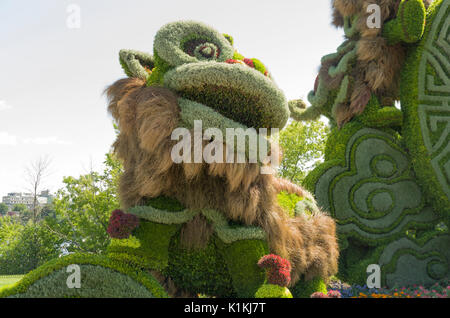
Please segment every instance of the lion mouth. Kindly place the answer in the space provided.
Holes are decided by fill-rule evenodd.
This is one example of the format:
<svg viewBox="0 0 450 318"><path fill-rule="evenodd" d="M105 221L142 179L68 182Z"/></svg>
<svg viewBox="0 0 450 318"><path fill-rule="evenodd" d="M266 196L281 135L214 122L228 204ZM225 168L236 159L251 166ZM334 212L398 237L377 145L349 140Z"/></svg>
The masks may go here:
<svg viewBox="0 0 450 318"><path fill-rule="evenodd" d="M211 108L224 116L248 127L257 129L262 128L283 128L289 117L288 105L284 95L269 77L250 67L237 63L202 62L185 64L170 71L164 76L164 86L176 91L182 97L202 104Z"/></svg>

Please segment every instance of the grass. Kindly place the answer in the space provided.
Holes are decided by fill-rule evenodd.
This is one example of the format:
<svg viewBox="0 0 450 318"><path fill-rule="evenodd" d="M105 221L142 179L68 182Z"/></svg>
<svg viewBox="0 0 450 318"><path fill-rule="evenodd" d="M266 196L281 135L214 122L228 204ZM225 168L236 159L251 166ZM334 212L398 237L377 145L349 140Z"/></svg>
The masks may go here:
<svg viewBox="0 0 450 318"><path fill-rule="evenodd" d="M1 276L0 274L0 288L1 288L5 286L13 284L20 280L25 275L13 275Z"/></svg>

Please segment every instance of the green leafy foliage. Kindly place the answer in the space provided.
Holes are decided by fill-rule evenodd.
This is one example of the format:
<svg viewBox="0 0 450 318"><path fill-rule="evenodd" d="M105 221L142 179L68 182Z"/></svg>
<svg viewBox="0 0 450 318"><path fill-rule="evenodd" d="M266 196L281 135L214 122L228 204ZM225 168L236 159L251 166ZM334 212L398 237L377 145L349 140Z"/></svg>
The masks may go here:
<svg viewBox="0 0 450 318"><path fill-rule="evenodd" d="M5 204L4 203L0 203L0 215L4 215L9 211L9 207Z"/></svg>
<svg viewBox="0 0 450 318"><path fill-rule="evenodd" d="M45 221L49 229L65 241L69 252L85 252L102 254L105 251L110 241L107 231L108 224L111 211L115 210L120 206L117 194L118 179L122 171L121 163L111 154L107 154L105 162L106 169L101 173L94 172L78 177L80 178L66 177L64 180L65 187L59 190L54 201L55 218L47 218Z"/></svg>
<svg viewBox="0 0 450 318"><path fill-rule="evenodd" d="M322 121L313 121L308 123L298 122L293 122L286 128L280 132L280 145L283 151L283 159L280 165L279 172L280 176L300 185L308 172L321 162L325 148L326 140L329 129Z"/></svg>
<svg viewBox="0 0 450 318"><path fill-rule="evenodd" d="M57 257L60 253L60 245L62 241L54 235L41 223L34 224L29 221L25 226L17 218L5 217L0 220L0 274L5 275L10 275L25 274L53 258Z"/></svg>
<svg viewBox="0 0 450 318"><path fill-rule="evenodd" d="M12 209L12 211L17 212L24 212L28 210L27 206L24 204L15 204Z"/></svg>

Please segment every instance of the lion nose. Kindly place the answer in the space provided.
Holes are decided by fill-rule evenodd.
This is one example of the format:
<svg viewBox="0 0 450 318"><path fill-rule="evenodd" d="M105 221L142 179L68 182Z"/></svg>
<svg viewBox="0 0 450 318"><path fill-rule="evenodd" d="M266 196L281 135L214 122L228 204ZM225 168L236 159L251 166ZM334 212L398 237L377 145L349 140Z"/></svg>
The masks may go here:
<svg viewBox="0 0 450 318"><path fill-rule="evenodd" d="M229 59L225 61L226 63L231 64L237 64L248 65L241 60Z"/></svg>
<svg viewBox="0 0 450 318"><path fill-rule="evenodd" d="M245 65L254 69L256 69L256 68L255 64L253 60L248 58L244 58L243 60L229 59L225 61L226 63L231 64L240 64ZM264 73L262 72L265 76L268 76L268 72L266 70Z"/></svg>

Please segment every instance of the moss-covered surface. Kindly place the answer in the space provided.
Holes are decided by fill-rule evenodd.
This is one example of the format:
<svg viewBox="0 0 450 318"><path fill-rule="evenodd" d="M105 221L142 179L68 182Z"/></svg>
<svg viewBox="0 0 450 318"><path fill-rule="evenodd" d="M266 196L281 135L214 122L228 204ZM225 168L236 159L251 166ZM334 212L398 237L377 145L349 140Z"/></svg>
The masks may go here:
<svg viewBox="0 0 450 318"><path fill-rule="evenodd" d="M202 23L191 21L180 21L167 24L160 29L155 36L153 57L152 55L132 50L121 50L120 55L120 62L126 74L130 77L137 77L145 80L148 86L155 85L163 86L170 89L183 97L202 104L212 109L219 115L235 121L251 128L283 128L289 117L289 111L286 99L282 91L273 82L265 65L259 60L255 58L246 58L235 50L233 46L234 42L231 36L220 33L214 29Z"/></svg>
<svg viewBox="0 0 450 318"><path fill-rule="evenodd" d="M324 163L309 174L303 184L315 194L319 205L330 212L337 221L341 252L339 266L339 277L351 283L364 284L367 278L366 269L369 264L380 264L382 272L382 282L388 286L415 284L430 284L448 276L450 268L448 218L449 200L444 191L449 191L447 166L450 158L448 154L449 134L447 127L450 95L448 89L449 69L448 33L449 1L435 1L428 10L426 28L424 32L424 9L422 1L402 1L398 17L385 25L383 34L391 43L406 42L415 42L423 35L423 39L417 46L408 46L408 56L402 73L401 90L402 113L393 107L382 107L373 95L363 114L356 117L342 129L334 129L328 139Z"/></svg>
<svg viewBox="0 0 450 318"><path fill-rule="evenodd" d="M449 236L447 228L440 233L437 228L442 219L428 206L421 188L417 183L408 154L403 147L403 140L396 131L388 128L377 129L366 128L364 124L355 120L341 129L333 130L328 140L326 151L326 161L306 177L305 184L308 189L314 192L319 205L326 210L336 219L341 250L339 277L351 283L363 284L367 278L366 269L369 264L380 264L382 268L382 279L388 286L400 281L406 284L415 280L430 283L448 275L447 271L442 269L450 264L450 259L447 253ZM409 262L410 266L399 266L405 262ZM416 268L411 272L409 268Z"/></svg>
<svg viewBox="0 0 450 318"><path fill-rule="evenodd" d="M160 210L164 210L168 211L177 212L183 211L185 208L178 200L164 196L160 196L155 198L150 198L145 201L146 205Z"/></svg>
<svg viewBox="0 0 450 318"><path fill-rule="evenodd" d="M289 112L287 102L283 93L271 79L246 64L234 64L214 62L205 62L199 61L195 63L185 64L167 72L164 77L164 86L176 92L183 97L197 102L209 107L228 118L252 128L283 128L289 118Z"/></svg>
<svg viewBox="0 0 450 318"><path fill-rule="evenodd" d="M310 298L311 295L316 292L321 292L326 294L327 292L327 286L321 278L316 278L309 281L299 280L301 281L297 282L295 286L291 288L292 295L296 298Z"/></svg>
<svg viewBox="0 0 450 318"><path fill-rule="evenodd" d="M179 236L174 236L168 251L170 259L168 266L162 273L171 278L178 288L194 293L199 293L212 296L223 297L232 297L237 295L233 289L232 278L221 253L218 252L217 245L217 238L212 238L206 248L202 249L193 249L189 250L181 246Z"/></svg>
<svg viewBox="0 0 450 318"><path fill-rule="evenodd" d="M265 255L269 254L269 250L266 243L260 240L242 240L229 244L219 243L219 249L226 264L232 279L233 287L238 297L253 297L258 289L264 284L265 278L265 272L257 266L258 261Z"/></svg>
<svg viewBox="0 0 450 318"><path fill-rule="evenodd" d="M155 270L161 270L167 267L169 258L169 247L171 239L179 229L180 225L173 225L161 224L145 221L141 221L140 226L136 229L131 237L127 239L113 239L107 250L110 258L129 261L138 266Z"/></svg>
<svg viewBox="0 0 450 318"><path fill-rule="evenodd" d="M295 217L295 210L297 203L303 199L304 198L302 198L295 194L290 194L286 192L280 192L277 197L279 205L292 217Z"/></svg>
<svg viewBox="0 0 450 318"><path fill-rule="evenodd" d="M85 254L74 254L50 261L26 275L18 282L13 285L0 289L0 298L13 296L46 297L81 297L85 296L90 297L113 297L117 296L126 297L136 296L164 298L168 296L163 288L154 277L137 267L102 256L97 256ZM66 277L62 282L63 272L69 265L78 265L83 269L88 270L84 277L81 269L82 280L80 290L75 290L68 288L66 282L71 273L66 273ZM127 292L118 284L123 284L134 289ZM52 289L58 290L58 294L54 294ZM83 283L86 283L86 289L83 289ZM96 275L89 275L89 273L96 273ZM116 285L117 289L113 290ZM141 288L144 287L147 291Z"/></svg>
<svg viewBox="0 0 450 318"><path fill-rule="evenodd" d="M389 44L393 45L400 42L414 43L420 40L424 31L426 10L422 0L402 0L398 10L397 18L394 19L386 23L383 28L383 36L387 39Z"/></svg>
<svg viewBox="0 0 450 318"><path fill-rule="evenodd" d="M151 292L141 284L132 279L128 276L104 267L91 265L79 265L81 279L80 284L80 288L68 288L67 285L68 274L65 267L55 271L32 284L25 293L14 295L10 298L154 298Z"/></svg>
<svg viewBox="0 0 450 318"><path fill-rule="evenodd" d="M289 289L285 287L277 286L279 285L266 284L261 287L256 293L255 298L293 298L293 297Z"/></svg>
<svg viewBox="0 0 450 318"><path fill-rule="evenodd" d="M410 50L402 73L401 92L402 108L405 117L405 121L403 130L406 143L416 175L427 197L428 201L440 215L446 218L447 225L449 225L450 213L450 132L447 127L450 116L450 92L448 84L450 80L450 53L448 49L448 40L450 9L449 1L436 0L429 9L427 16L427 24L423 39L417 47Z"/></svg>

